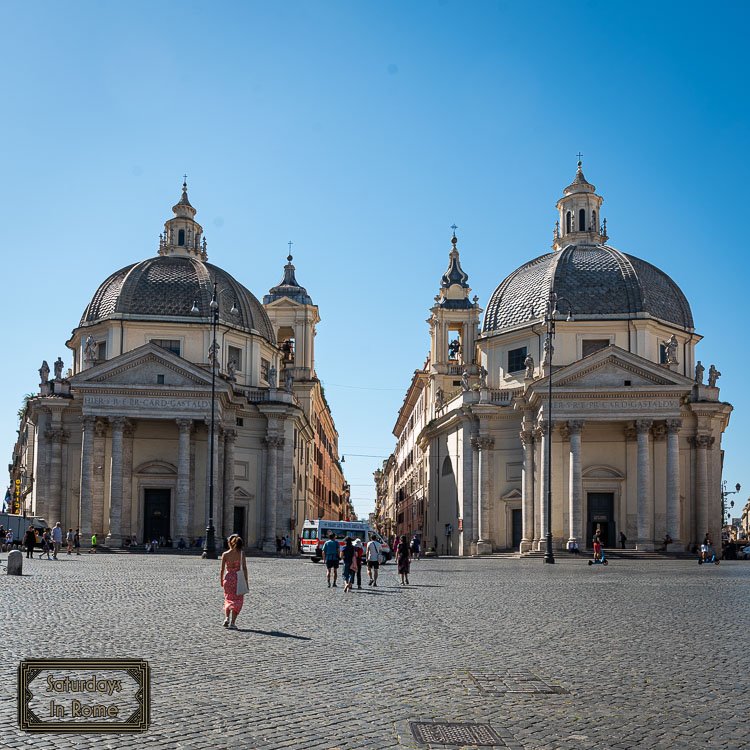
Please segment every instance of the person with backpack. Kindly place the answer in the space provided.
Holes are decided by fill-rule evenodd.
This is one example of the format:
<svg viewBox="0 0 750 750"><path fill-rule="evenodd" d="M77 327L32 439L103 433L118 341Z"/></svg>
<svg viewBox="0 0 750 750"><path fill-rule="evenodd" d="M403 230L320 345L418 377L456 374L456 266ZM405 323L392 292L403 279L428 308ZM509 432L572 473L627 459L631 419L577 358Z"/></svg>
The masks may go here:
<svg viewBox="0 0 750 750"><path fill-rule="evenodd" d="M377 588L377 580L379 571L380 557L380 545L376 539L375 535L371 535L366 550L366 561L369 579L368 584Z"/></svg>
<svg viewBox="0 0 750 750"><path fill-rule="evenodd" d="M416 533L412 538L410 544L411 560L419 560L420 552L420 541Z"/></svg>
<svg viewBox="0 0 750 750"><path fill-rule="evenodd" d="M328 587L337 587L337 581L339 562L340 548L334 532L329 532L329 538L323 546L322 551L322 556L325 561L327 572L327 577ZM331 582L331 574L333 570L333 582Z"/></svg>
<svg viewBox="0 0 750 750"><path fill-rule="evenodd" d="M361 538L356 538L353 543L355 550L355 556L357 568L356 569L356 574L357 588L362 589L361 580L361 571L363 563L364 550Z"/></svg>

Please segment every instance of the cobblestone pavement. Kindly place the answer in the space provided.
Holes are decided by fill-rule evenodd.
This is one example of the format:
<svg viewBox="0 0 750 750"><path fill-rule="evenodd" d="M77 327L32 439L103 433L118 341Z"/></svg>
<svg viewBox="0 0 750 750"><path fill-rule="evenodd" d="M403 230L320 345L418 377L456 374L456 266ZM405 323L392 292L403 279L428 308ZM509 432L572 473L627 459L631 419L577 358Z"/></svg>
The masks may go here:
<svg viewBox="0 0 750 750"><path fill-rule="evenodd" d="M584 560L561 559L554 567L537 560L485 559L423 560L413 564L410 587L400 588L392 563L381 570L380 586L347 593L326 587L323 567L300 559L249 558L251 588L236 631L223 629L217 564L193 557L107 555L25 561L24 578L0 575L0 748L241 748L371 749L418 748L410 722L489 723L502 745L517 750L750 748L749 701L750 649L745 648L750 620L750 563L732 562L700 567L692 561L614 561L607 567L589 567ZM149 659L152 669L152 726L145 735L27 735L16 728L16 669L19 659L38 657L123 657ZM423 739L439 731L430 725L421 729Z"/></svg>

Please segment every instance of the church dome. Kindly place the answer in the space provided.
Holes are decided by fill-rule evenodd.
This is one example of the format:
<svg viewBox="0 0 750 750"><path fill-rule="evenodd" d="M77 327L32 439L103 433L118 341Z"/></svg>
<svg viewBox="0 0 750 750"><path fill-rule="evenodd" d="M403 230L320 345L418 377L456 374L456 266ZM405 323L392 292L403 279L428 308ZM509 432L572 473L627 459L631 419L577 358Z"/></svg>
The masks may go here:
<svg viewBox="0 0 750 750"><path fill-rule="evenodd" d="M525 325L544 316L548 298L551 291L568 300L576 320L651 317L688 329L693 329L693 318L688 301L676 283L664 272L647 262L604 244L569 244L558 251L543 255L525 264L508 276L493 292L485 314L483 333L500 331Z"/></svg>
<svg viewBox="0 0 750 750"><path fill-rule="evenodd" d="M256 330L270 342L276 341L269 318L261 304L252 293L225 271L196 257L180 255L161 255L125 267L114 273L99 286L83 314L80 325L87 326L108 319L116 319L195 322L209 317L214 282L216 282L219 304L219 322L228 326ZM237 309L237 314L230 313L233 303ZM198 314L192 313L194 302L198 309Z"/></svg>

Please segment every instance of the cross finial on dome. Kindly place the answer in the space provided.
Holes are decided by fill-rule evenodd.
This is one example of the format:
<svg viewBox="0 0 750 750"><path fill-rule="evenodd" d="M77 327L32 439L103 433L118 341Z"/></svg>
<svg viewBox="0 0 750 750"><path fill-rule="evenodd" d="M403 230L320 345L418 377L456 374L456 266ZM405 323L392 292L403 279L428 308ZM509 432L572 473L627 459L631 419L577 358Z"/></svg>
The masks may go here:
<svg viewBox="0 0 750 750"><path fill-rule="evenodd" d="M289 253L287 257L287 259L290 263L293 259L292 252L292 248L293 242L289 240L288 244L289 248Z"/></svg>
<svg viewBox="0 0 750 750"><path fill-rule="evenodd" d="M577 155L578 160L578 164L577 165L580 170L582 166L582 161L583 155L579 150L579 152Z"/></svg>
<svg viewBox="0 0 750 750"><path fill-rule="evenodd" d="M459 227L453 223L450 228L454 231L453 232L451 241L454 246L458 243L457 242L456 229Z"/></svg>

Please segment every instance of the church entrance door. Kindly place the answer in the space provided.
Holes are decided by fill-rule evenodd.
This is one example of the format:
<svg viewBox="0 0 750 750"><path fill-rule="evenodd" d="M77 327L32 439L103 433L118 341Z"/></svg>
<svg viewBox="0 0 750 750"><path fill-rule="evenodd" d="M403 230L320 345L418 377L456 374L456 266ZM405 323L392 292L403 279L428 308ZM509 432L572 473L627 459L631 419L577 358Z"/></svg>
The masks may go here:
<svg viewBox="0 0 750 750"><path fill-rule="evenodd" d="M522 509L512 509L512 549L516 550L519 549L522 537Z"/></svg>
<svg viewBox="0 0 750 750"><path fill-rule="evenodd" d="M246 544L247 540L245 534L245 506L234 506L233 517L233 522L232 533L238 534Z"/></svg>
<svg viewBox="0 0 750 750"><path fill-rule="evenodd" d="M588 492L587 497L587 504L588 510L586 547L591 548L593 544L593 539L598 530L603 548L614 546L616 541L616 533L614 517L614 493L600 492Z"/></svg>
<svg viewBox="0 0 750 750"><path fill-rule="evenodd" d="M171 490L166 488L145 488L144 493L144 544L156 539L170 537L170 518Z"/></svg>

